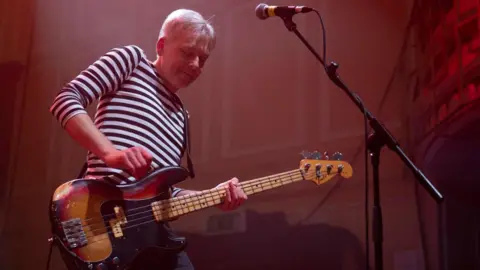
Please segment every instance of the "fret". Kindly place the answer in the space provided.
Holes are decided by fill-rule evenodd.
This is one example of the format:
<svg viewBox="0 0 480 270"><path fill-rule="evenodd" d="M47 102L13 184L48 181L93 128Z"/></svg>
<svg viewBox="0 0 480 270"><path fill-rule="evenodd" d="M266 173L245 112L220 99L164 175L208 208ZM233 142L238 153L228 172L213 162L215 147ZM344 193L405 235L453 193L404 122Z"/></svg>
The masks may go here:
<svg viewBox="0 0 480 270"><path fill-rule="evenodd" d="M299 170L295 170L290 172L286 175L282 175L282 177L274 176L265 177L257 179L244 182L241 185L244 191L248 195L252 195L260 192L265 191L276 188L298 181L302 180L301 174Z"/></svg>
<svg viewBox="0 0 480 270"><path fill-rule="evenodd" d="M194 194L190 194L165 200L154 202L151 204L153 215L157 221L172 219L186 214L223 203L226 191L222 188L216 188L208 190L202 191ZM252 195L261 192L277 188L292 183L303 180L303 177L299 170L293 170L283 173L242 182L239 185L247 195Z"/></svg>

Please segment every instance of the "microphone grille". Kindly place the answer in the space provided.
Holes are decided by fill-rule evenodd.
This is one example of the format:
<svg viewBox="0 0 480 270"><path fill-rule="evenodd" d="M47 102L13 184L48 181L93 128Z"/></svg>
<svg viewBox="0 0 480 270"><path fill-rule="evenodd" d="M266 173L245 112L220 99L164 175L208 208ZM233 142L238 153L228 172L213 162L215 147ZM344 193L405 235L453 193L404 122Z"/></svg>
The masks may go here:
<svg viewBox="0 0 480 270"><path fill-rule="evenodd" d="M264 20L269 17L265 13L266 8L267 10L268 5L262 3L258 5L255 10L256 15L259 19Z"/></svg>

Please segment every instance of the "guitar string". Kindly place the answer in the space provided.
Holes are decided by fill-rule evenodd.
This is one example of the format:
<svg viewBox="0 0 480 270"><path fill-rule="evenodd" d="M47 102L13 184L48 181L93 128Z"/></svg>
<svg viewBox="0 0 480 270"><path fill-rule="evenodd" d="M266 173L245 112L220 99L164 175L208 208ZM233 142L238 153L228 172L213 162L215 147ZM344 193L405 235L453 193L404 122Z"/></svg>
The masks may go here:
<svg viewBox="0 0 480 270"><path fill-rule="evenodd" d="M181 202L189 198L200 194L196 193L198 194L191 194L178 197L171 198L166 200L176 201L180 201ZM86 222L89 221L96 219L103 220L102 218L106 218L115 217L117 216L113 213L105 215L101 215L100 217L96 217L88 218L84 220L82 220ZM151 204L143 206L129 209L125 212L125 216L132 212L140 209L149 208L152 206L150 205ZM279 177L288 174L295 173L299 171L300 170L296 169L290 171L284 172L270 176L271 177ZM254 182L258 181L259 182L263 181L267 179L267 177L262 177L260 178L259 178L243 182L243 183L240 184ZM214 189L210 189L205 191L206 192L213 190Z"/></svg>
<svg viewBox="0 0 480 270"><path fill-rule="evenodd" d="M241 184L245 184L251 182L268 180L268 177L279 177L283 175L294 173L299 173L301 169L295 169L293 170L292 170L276 174L267 177L263 177L246 181L241 183ZM117 216L113 213L105 215L101 215L100 217L95 217L82 220L86 222L95 219L107 218ZM164 200L171 200L173 201L178 199L179 200L189 199L189 196L193 196L198 195L198 193L196 194L190 195L186 195L178 197L167 199ZM135 208L132 208L126 211L125 214L126 215L131 212L139 209L146 208L150 207L150 205L147 205L139 207ZM321 169L320 172L322 173L326 173L325 169ZM332 169L331 173L338 171ZM208 190L205 191L211 191L212 189Z"/></svg>
<svg viewBox="0 0 480 270"><path fill-rule="evenodd" d="M171 219L176 216L180 216L191 212L203 209L205 207L195 208L201 200L205 200L202 204L208 203L207 204L214 202L213 206L214 204L220 204L222 199L219 195L223 195L227 191L219 189L221 190L209 190L201 197L196 194L192 195L192 200L186 201L187 198L184 198L178 202L183 202L173 206L170 204L160 207L156 210L150 209L146 211L134 214L135 215L137 214L148 213L148 215L134 219L129 220L130 223L143 219L152 217L152 214L159 214L158 211L163 212L170 208L170 212L176 206L180 206L180 210L173 210L178 212L182 211L183 212L169 218ZM262 180L258 182L252 182L253 180L248 181L241 183L243 188L250 188L253 186L268 184L275 182L282 182L282 184L285 184L285 178L281 179L272 179L268 178L262 178ZM293 182L304 179L302 175L300 178L292 179L292 173L293 171L299 172L298 170L294 170L287 173L282 173L283 175L288 174L287 177L289 177L291 181L289 182ZM105 226L103 219L100 223L88 224L89 228L97 225L101 224ZM85 233L92 232L105 229L102 227L85 232ZM82 232L75 233L71 236L76 236ZM217 203L214 201L219 199L220 203ZM193 207L188 205L189 203L193 205ZM336 175L332 174L330 176L332 177ZM208 199L215 199L212 201ZM85 225L82 225L82 229ZM109 228L108 224L106 228ZM131 218L133 215L130 215ZM185 201L187 204L186 206Z"/></svg>
<svg viewBox="0 0 480 270"><path fill-rule="evenodd" d="M258 181L259 182L266 180L268 180L268 177L277 177L288 174L295 173L299 173L301 169L295 169L293 170L284 172L272 175L267 177L263 177L243 182L243 183L240 184L246 184L246 183ZM173 202L172 205L175 205L175 200L179 204L181 204L191 197L201 195L197 193L198 194L191 194L173 198L167 199L164 200L170 200ZM83 220L81 220L86 222L89 221L96 219L100 221L103 221L103 217L104 218L116 217L115 213L110 213L112 214L102 215L99 217L94 217ZM126 216L130 213L139 209L148 208L152 206L150 205L146 205L140 207L128 209L125 213L125 217ZM206 190L205 193L207 193L213 189L209 189L211 190ZM325 173L325 170L321 170L322 173ZM135 215L139 213L137 213L132 215L131 216ZM332 172L334 171L332 168Z"/></svg>
<svg viewBox="0 0 480 270"><path fill-rule="evenodd" d="M206 204L215 203L212 205L219 204L215 201L222 198L218 196L222 195L227 191L223 190L216 190L206 196L202 196L206 199L198 199L196 198L188 202L187 206L184 205L180 210L173 210L179 213L171 217L169 216L166 220L189 213L195 211L199 210L205 208L203 207L197 208L189 206L188 204L192 204L194 205L202 200L204 200ZM241 188L246 188L247 192L254 191L255 186L261 186L262 190L267 190L275 186L270 186L262 187L266 184L272 184L280 182L283 184L295 182L303 179L302 176L293 178L290 173L286 178L284 177L278 180L266 179L262 180L261 183L248 183ZM170 210L166 212L171 212L172 207L169 205L162 205L158 208L153 210L151 208L147 211L141 213L148 213L148 215L135 219L127 220L127 223L133 223L142 219L155 217L154 215L162 215L165 210ZM105 225L103 219L101 223L91 224L88 225L89 229L91 230L85 230L84 233L93 233L96 231L103 230L107 227L110 231L110 226ZM90 228L100 224L105 226L101 228L91 229ZM83 232L79 232L69 235L71 236L78 236ZM125 226L124 229L131 227L132 226ZM85 225L82 225L82 229L86 227ZM86 238L90 238L95 236L90 236ZM155 218L151 221L156 221ZM182 213L178 212L182 211Z"/></svg>
<svg viewBox="0 0 480 270"><path fill-rule="evenodd" d="M215 202L215 199L223 199L220 197L226 193L226 191L222 189L217 190L209 190L200 196L198 194L194 194L188 198L183 198L175 204L168 204L160 203L160 206L157 206L158 209L163 211L170 209L177 212L183 212L178 215L182 215L192 211L185 211L185 209L190 210L188 209L193 207L189 205L192 204L195 211L203 208L195 209L195 205L198 205L198 202L205 201L208 205L208 203ZM264 179L258 182L252 183L243 182L242 188L247 189L260 185L263 186L266 184L270 184L274 182L280 182L284 183L285 180L292 179L291 175L286 175L288 178ZM135 215L141 214L148 213L146 216L134 219L127 219L127 222L133 222L146 217L152 217L152 212L157 214L158 210L155 212L149 204L147 211L139 212L132 215L126 217L132 218ZM102 218L101 222L92 224L82 225L82 227L87 226L92 227L100 224L104 225L104 221ZM86 232L92 232L99 229L95 229ZM179 208L179 210L174 210L175 206ZM190 198L189 202L186 200Z"/></svg>
<svg viewBox="0 0 480 270"><path fill-rule="evenodd" d="M180 216L185 214L205 208L205 206L198 208L194 207L197 206L199 201L202 205L212 206L207 204L214 203L213 205L220 204L222 199L219 195L223 195L227 191L219 189L221 190L207 190L202 196L198 196L198 194L191 195L192 200L188 201L185 200L189 198L181 198L183 199L178 201L181 203L172 206L171 204L163 205L156 210L149 209L149 210L136 214L148 213L148 215L138 218L129 220L130 223L146 218L151 218L153 214L158 214L159 209L161 213L170 208L170 212L175 206L180 206L180 210L172 210L177 212L178 214L168 218L172 219L176 216ZM255 180L251 180L240 183L243 188L250 188L253 186L264 185L265 183L270 184L274 182L282 182L283 185L286 179L271 179L272 176L269 177L263 177L261 181ZM292 180L289 182L293 182L304 179L303 177L295 179L292 178L292 174L294 171L297 176L300 172L300 170L294 170L277 175L286 175ZM91 230L90 227L93 227L95 225L101 224L105 226L103 219L101 223L93 224L88 225L90 230L88 232L92 232L99 230L103 230L104 228L99 228ZM82 232L77 232L76 234L72 234L71 236L77 236ZM330 174L331 178L337 174ZM215 200L220 200L219 204ZM193 207L188 205L189 203L193 205ZM212 197L214 200L210 201ZM272 189L275 186L271 186ZM186 195L181 197L187 197ZM130 215L131 218L134 215ZM82 228L86 225L82 225ZM106 227L109 228L108 224ZM183 213L178 213L180 211ZM204 202L200 201L204 200ZM186 206L185 201L187 204Z"/></svg>
<svg viewBox="0 0 480 270"><path fill-rule="evenodd" d="M137 227L142 225L145 224L156 221L155 219L151 220L148 220L141 223L127 226L126 226L121 229L128 229ZM301 178L294 179L290 177L292 179L283 179L280 181L285 182L285 180L286 180L290 182L295 182L295 180L299 180L303 179ZM108 226L106 227L107 233L106 231L107 234L111 234L112 232L110 227ZM92 236L86 237L87 241L90 238L96 237L98 238L98 235L94 235ZM104 240L105 238L101 239L98 239L92 242L88 243L91 244L92 244L98 241ZM149 212L156 213L160 212L157 210L153 211L152 209L152 211L147 211ZM129 222L131 223L139 220L140 219L136 219ZM150 213L147 217L151 218L152 216ZM189 212L186 212L179 215L187 214ZM246 188L251 188L251 185L250 185ZM193 209L195 210L193 211L202 209L202 208L198 209ZM158 209L161 210L165 210L165 208L161 208L163 209ZM102 228L100 229L104 229L106 228ZM104 234L106 234L105 233L101 233Z"/></svg>
<svg viewBox="0 0 480 270"><path fill-rule="evenodd" d="M105 230L107 231L99 235L94 235L86 237L87 240L91 238L96 238L94 241L88 243L89 245L94 243L108 239L109 239L108 234L112 234L114 232L112 232L110 227L107 227L107 229L103 228L100 229ZM152 220L144 221L144 222L128 226L122 227L122 230L130 229L146 224L157 221L154 219ZM282 182L289 181L289 183L292 183L303 179L301 176L289 179L283 179L281 180ZM106 236L106 237L99 239L98 238L100 236ZM147 216L152 217L152 214ZM166 208L162 208L163 211ZM158 212L158 209L154 211ZM137 219L133 221L137 221L139 219ZM96 230L92 230L91 233L94 231ZM251 185L248 187L251 188ZM199 210L201 209L197 209L195 210ZM189 212L185 213L186 214ZM181 215L176 215L179 216Z"/></svg>

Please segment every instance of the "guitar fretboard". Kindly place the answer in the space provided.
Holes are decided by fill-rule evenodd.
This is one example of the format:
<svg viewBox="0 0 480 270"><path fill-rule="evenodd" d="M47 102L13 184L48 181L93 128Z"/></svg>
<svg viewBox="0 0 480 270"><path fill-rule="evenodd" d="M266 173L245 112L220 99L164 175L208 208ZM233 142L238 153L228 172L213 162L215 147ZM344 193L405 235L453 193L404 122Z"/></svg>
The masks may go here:
<svg viewBox="0 0 480 270"><path fill-rule="evenodd" d="M226 193L225 188L221 187L202 191L194 194L190 194L169 199L155 202L151 204L154 216L157 221L163 221L175 218L195 211L221 204L223 203ZM303 180L303 177L299 169L293 170L278 174L242 182L239 185L247 195L251 195L276 188L292 183Z"/></svg>

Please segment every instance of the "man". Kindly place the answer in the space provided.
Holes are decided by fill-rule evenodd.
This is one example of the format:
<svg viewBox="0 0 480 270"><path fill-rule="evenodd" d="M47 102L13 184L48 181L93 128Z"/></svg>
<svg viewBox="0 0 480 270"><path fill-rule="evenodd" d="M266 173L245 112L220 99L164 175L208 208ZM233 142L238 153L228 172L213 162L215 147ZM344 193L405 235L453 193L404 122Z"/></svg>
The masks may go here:
<svg viewBox="0 0 480 270"><path fill-rule="evenodd" d="M120 185L137 181L147 174L151 169L180 165L182 156L188 151L188 118L182 103L176 94L178 90L187 87L199 77L210 53L214 49L216 37L213 27L198 13L192 10L180 9L168 15L162 26L156 46L157 58L154 62L149 61L141 49L133 45L112 49L91 65L65 86L56 97L50 110L73 139L88 150L88 166L84 178L94 178ZM134 269L153 269L153 265L159 269L193 269L187 255L183 252L173 258L155 261L155 255L143 257ZM217 186L226 189L226 196L220 208L226 210L236 209L248 196L237 186L238 179L234 178ZM84 110L90 103L99 100L94 123ZM171 196L180 196L197 192L178 188L174 188Z"/></svg>

